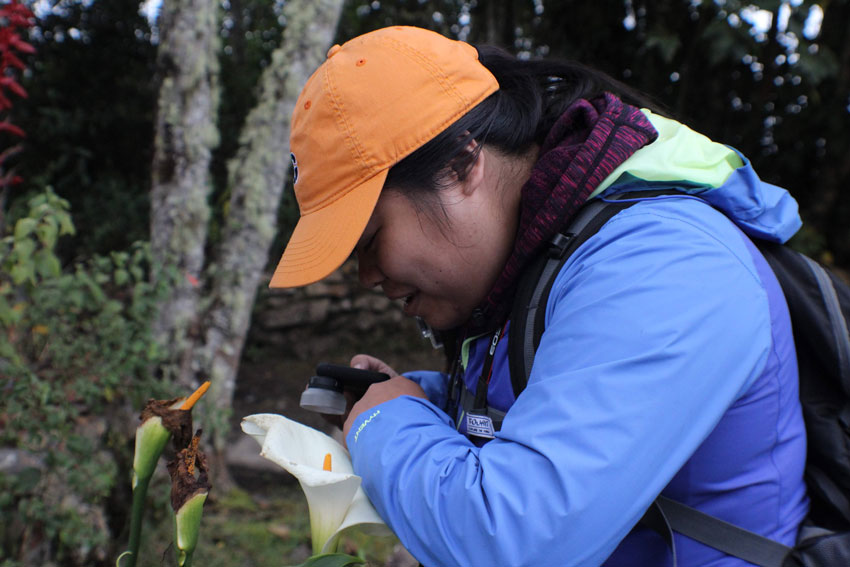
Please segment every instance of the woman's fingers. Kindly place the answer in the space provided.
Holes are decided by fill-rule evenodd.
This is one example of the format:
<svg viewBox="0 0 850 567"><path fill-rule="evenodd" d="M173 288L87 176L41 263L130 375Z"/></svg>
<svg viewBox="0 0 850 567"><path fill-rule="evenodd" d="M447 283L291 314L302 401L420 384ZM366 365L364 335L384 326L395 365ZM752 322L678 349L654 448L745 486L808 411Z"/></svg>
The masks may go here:
<svg viewBox="0 0 850 567"><path fill-rule="evenodd" d="M398 376L397 372L383 361L375 357L364 354L358 354L351 359L350 366L359 369L385 373L392 377ZM348 417L353 405L357 402L358 398L354 393L346 389L343 393L346 399L346 410L344 414L340 415L335 415L321 414L326 421L331 424L342 429L344 424Z"/></svg>
<svg viewBox="0 0 850 567"><path fill-rule="evenodd" d="M399 375L394 369L378 358L364 354L357 354L350 360L350 367L385 373L392 377Z"/></svg>

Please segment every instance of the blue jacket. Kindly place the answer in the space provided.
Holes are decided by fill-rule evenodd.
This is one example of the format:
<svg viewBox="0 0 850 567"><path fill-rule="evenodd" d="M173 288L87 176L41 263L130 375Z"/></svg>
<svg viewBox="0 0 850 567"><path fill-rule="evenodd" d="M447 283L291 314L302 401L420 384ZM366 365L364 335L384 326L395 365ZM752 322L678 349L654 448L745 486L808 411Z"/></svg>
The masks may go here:
<svg viewBox="0 0 850 567"><path fill-rule="evenodd" d="M660 134L657 141L636 153L598 189L596 199L613 192L674 186L701 195L648 198L616 215L572 255L556 278L546 309L546 325L526 389L514 400L507 364L507 337L498 342L488 394L489 405L508 412L496 438L480 448L458 433L452 416L445 414L446 376L439 373L411 373L431 399L403 397L382 404L357 419L347 439L355 470L375 507L411 553L427 566L563 565L664 566L667 548L654 533L632 529L659 492L789 545L809 507L802 478L805 459L805 435L797 392L797 367L787 308L774 274L745 234L783 242L799 228L796 204L784 190L760 181L743 158L674 122L649 115ZM730 567L748 564L676 535L680 565ZM465 382L474 389L490 336L464 344Z"/></svg>

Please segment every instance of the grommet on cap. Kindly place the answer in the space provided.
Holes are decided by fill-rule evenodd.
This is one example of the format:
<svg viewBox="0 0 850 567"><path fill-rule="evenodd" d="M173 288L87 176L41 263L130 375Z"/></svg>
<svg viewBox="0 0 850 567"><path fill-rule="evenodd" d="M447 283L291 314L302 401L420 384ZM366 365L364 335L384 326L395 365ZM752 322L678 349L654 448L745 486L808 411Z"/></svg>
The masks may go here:
<svg viewBox="0 0 850 567"><path fill-rule="evenodd" d="M329 48L329 49L326 56L328 58L330 58L338 52L341 48L340 44L336 44Z"/></svg>

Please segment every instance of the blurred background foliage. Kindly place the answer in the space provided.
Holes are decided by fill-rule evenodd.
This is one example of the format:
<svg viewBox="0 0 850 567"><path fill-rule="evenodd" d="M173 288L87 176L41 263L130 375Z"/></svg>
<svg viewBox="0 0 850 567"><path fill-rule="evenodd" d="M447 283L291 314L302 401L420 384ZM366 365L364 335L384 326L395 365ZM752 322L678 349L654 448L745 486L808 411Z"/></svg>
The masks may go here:
<svg viewBox="0 0 850 567"><path fill-rule="evenodd" d="M812 1L656 0L545 1L541 0L390 0L366 2L346 1L336 42L390 24L418 25L475 43L496 43L524 57L568 57L588 63L654 96L675 116L714 139L733 146L750 158L763 179L790 189L801 204L810 238L806 248L842 265L850 265L850 196L840 190L850 179L850 1L844 0ZM18 156L17 172L28 181L22 190L50 186L70 203L78 234L61 248L63 259L120 249L139 239L147 239L149 170L157 89L155 73L156 30L133 2L42 0L32 40L38 51L23 82L31 97L16 104L14 119L28 134L25 151ZM225 164L236 150L239 130L255 99L255 83L285 29L281 0L224 0L222 4L221 99L219 118L221 142L214 155L214 211L220 216L225 206ZM283 211L283 221L292 222L295 203L290 194Z"/></svg>
<svg viewBox="0 0 850 567"><path fill-rule="evenodd" d="M0 471L0 517L15 519L0 524L0 565L111 565L126 536L126 508L134 415L145 397L166 397L165 387L149 377L158 355L147 326L158 291L148 283L149 188L158 83L156 73L157 27L136 1L94 0L29 0L36 17L28 40L36 49L19 80L30 96L15 99L10 119L27 133L21 151L2 164L24 180L6 192L0 223L0 450L13 451L20 463L13 473ZM850 263L850 92L850 0L591 0L348 0L344 6L336 42L385 25L419 25L468 42L498 44L523 57L564 57L580 60L652 95L676 117L712 138L733 146L750 158L763 179L788 188L800 203L806 226L793 244L821 260L846 269ZM256 97L256 82L286 28L282 0L221 0L221 66L220 143L213 156L211 247L226 210L226 162L235 154L240 128ZM290 190L280 208L280 243L273 248L274 261L298 213ZM0 152L19 141L12 133L0 130Z"/></svg>

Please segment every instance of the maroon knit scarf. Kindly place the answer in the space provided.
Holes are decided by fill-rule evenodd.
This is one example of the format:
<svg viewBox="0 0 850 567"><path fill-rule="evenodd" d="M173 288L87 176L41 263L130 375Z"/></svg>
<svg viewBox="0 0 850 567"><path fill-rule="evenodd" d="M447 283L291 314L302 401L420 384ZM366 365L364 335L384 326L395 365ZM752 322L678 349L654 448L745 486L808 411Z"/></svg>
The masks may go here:
<svg viewBox="0 0 850 567"><path fill-rule="evenodd" d="M504 321L511 306L511 298L523 268L550 239L571 220L590 195L607 176L637 150L656 139L657 132L645 116L638 108L625 104L615 95L607 93L592 100L579 100L572 104L555 123L541 148L540 156L521 192L520 220L514 247L501 274L475 316L469 331L475 333L488 330Z"/></svg>

